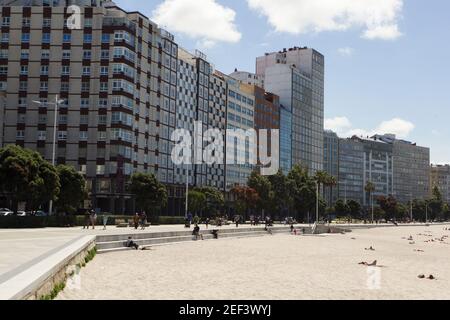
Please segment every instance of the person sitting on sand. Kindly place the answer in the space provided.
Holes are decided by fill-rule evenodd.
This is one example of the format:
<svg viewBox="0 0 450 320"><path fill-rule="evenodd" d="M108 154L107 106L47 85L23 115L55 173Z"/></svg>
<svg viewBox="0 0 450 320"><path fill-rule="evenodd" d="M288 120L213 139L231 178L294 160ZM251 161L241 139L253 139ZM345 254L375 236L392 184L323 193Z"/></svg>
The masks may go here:
<svg viewBox="0 0 450 320"><path fill-rule="evenodd" d="M139 245L132 240L132 237L128 237L128 239L126 243L126 247L129 248L133 248L133 247L137 250L139 249Z"/></svg>
<svg viewBox="0 0 450 320"><path fill-rule="evenodd" d="M371 245L369 248L365 248L366 251L375 251L375 250Z"/></svg>

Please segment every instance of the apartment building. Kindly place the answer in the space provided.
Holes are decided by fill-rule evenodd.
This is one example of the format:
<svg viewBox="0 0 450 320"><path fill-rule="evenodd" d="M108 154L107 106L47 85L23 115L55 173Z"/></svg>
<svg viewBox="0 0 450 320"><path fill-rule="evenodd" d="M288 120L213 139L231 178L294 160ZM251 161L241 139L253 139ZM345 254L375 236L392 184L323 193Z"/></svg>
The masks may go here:
<svg viewBox="0 0 450 320"><path fill-rule="evenodd" d="M431 191L436 187L438 188L442 195L444 202L450 203L450 165L431 165L430 176L430 189Z"/></svg>
<svg viewBox="0 0 450 320"><path fill-rule="evenodd" d="M17 6L2 6L1 11L0 68L0 86L4 92L4 144L15 144L38 151L48 160L52 160L52 141L55 109L52 103L57 95L61 100L58 107L56 162L73 166L86 175L94 206L108 212L121 213L134 211L132 197L126 191L126 179L134 172L153 172L168 188L171 199L177 194L174 178L174 168L170 161L171 133L175 127L177 88L177 63L178 47L172 35L159 28L145 16L137 12L128 12L108 2L90 2L84 7L85 1L69 1L81 6L81 29L69 29L67 19L72 15L67 10L65 1L51 1L51 7L47 1L33 1L31 6L22 6L22 1L16 1ZM175 212L174 203L170 201L167 211Z"/></svg>
<svg viewBox="0 0 450 320"><path fill-rule="evenodd" d="M292 165L301 164L309 168L311 173L323 169L323 142L324 120L324 71L325 63L323 55L313 49L295 47L288 50L285 49L279 52L269 53L256 59L256 75L264 77L264 85L266 90L279 96L281 104L291 111L292 117L292 134L291 139L292 151L291 155Z"/></svg>

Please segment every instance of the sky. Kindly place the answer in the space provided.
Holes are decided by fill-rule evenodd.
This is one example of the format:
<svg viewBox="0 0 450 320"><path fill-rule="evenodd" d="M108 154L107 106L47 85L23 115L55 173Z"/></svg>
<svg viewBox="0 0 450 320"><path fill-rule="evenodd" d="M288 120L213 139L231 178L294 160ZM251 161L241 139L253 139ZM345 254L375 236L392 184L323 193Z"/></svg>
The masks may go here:
<svg viewBox="0 0 450 320"><path fill-rule="evenodd" d="M225 73L232 73L234 69L255 72L255 58L266 53L296 46L309 46L324 54L326 60L325 107L325 128L334 130L341 136L393 133L399 137L431 148L431 162L439 164L450 163L450 40L448 42L450 1L445 0L184 0L116 0L117 4L126 10L139 11L175 35L176 41L179 45L191 51L198 49L205 53L217 69Z"/></svg>

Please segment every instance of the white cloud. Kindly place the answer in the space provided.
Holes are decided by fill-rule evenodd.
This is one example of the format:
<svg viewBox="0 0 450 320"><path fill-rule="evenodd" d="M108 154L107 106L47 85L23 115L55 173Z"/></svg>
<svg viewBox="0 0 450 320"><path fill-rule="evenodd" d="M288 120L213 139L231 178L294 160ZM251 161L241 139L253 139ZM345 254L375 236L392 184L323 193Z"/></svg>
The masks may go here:
<svg viewBox="0 0 450 320"><path fill-rule="evenodd" d="M235 24L236 11L221 5L214 0L165 0L152 12L152 20L171 31L184 34L194 39L198 39L201 46L208 48L214 45L218 42L223 42L234 43L239 42L242 36Z"/></svg>
<svg viewBox="0 0 450 320"><path fill-rule="evenodd" d="M349 119L345 117L335 117L337 118L325 119L325 129L332 130L342 137L361 136L372 136L376 134L395 134L397 138L404 139L408 138L408 137L415 128L414 124L404 119L396 118L380 123L376 128L372 130L368 130L359 128L354 128Z"/></svg>
<svg viewBox="0 0 450 320"><path fill-rule="evenodd" d="M344 48L340 48L339 47L338 52L341 56L348 57L352 56L354 52L354 49L349 47L342 47Z"/></svg>
<svg viewBox="0 0 450 320"><path fill-rule="evenodd" d="M276 31L297 34L312 32L335 31L343 31L354 27L363 28L362 37L368 39L376 39L391 40L401 36L398 26L398 22L403 6L403 0L247 0L249 7L267 17L270 24L275 27Z"/></svg>
<svg viewBox="0 0 450 320"><path fill-rule="evenodd" d="M348 118L344 117L336 117L329 119L325 119L325 129L334 131L335 132L339 134L349 130L352 126L350 121Z"/></svg>

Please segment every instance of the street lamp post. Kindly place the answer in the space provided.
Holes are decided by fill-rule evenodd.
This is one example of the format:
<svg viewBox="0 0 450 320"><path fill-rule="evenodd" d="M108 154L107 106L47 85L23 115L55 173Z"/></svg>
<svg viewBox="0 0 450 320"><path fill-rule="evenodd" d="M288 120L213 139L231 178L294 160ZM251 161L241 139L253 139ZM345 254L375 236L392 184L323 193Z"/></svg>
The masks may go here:
<svg viewBox="0 0 450 320"><path fill-rule="evenodd" d="M315 181L316 185L316 224L320 223L319 222L319 185L318 181Z"/></svg>
<svg viewBox="0 0 450 320"><path fill-rule="evenodd" d="M55 95L55 102L53 103L44 103L47 104L54 105L55 109L54 110L54 118L53 135L52 156L52 165L55 166L56 162L55 155L56 157L56 140L57 126L58 106L63 103L64 103L64 100L60 100L58 99L58 95ZM49 215L52 215L53 205L53 200L51 199L49 203ZM32 101L38 105L42 105L45 104L39 101Z"/></svg>

